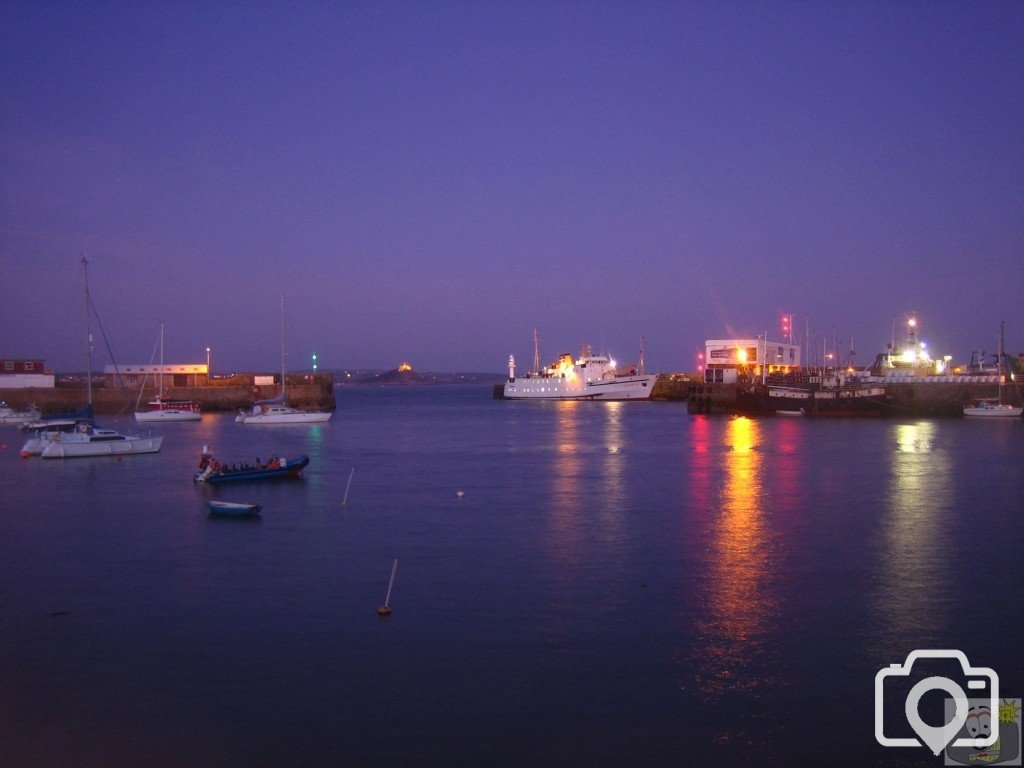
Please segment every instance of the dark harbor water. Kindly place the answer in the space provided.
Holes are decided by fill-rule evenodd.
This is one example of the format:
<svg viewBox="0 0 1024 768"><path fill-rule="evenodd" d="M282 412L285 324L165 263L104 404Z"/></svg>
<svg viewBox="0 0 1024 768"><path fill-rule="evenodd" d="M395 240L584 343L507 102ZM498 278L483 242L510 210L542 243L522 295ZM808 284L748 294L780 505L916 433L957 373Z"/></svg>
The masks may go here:
<svg viewBox="0 0 1024 768"><path fill-rule="evenodd" d="M1024 694L1024 422L750 419L690 416L676 403L533 403L493 401L488 388L441 386L410 389L339 389L337 413L326 426L242 427L229 415L208 415L198 424L167 425L161 454L120 459L22 460L22 434L8 425L0 435L0 764L7 766L437 766L941 765L926 749L883 749L873 733L875 673L918 648L955 648L999 674L1003 696ZM207 488L191 481L203 443L228 462L304 453L312 459L301 481ZM208 498L262 503L263 515L254 521L209 518ZM400 560L388 618L378 618L394 557ZM902 704L886 708L887 728L899 729ZM341 500L355 466L347 506Z"/></svg>

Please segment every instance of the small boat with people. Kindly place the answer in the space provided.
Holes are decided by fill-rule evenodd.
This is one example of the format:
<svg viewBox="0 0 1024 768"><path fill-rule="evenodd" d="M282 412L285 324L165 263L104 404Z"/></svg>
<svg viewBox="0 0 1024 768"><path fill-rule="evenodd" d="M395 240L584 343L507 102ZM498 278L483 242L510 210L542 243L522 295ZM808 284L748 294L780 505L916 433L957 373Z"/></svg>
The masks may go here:
<svg viewBox="0 0 1024 768"><path fill-rule="evenodd" d="M244 517L257 515L262 509L261 505L255 503L233 502L212 500L207 502L211 515L215 515L235 517Z"/></svg>
<svg viewBox="0 0 1024 768"><path fill-rule="evenodd" d="M274 455L264 463L258 457L252 465L244 462L230 464L217 460L204 445L198 468L193 477L194 482L202 482L212 484L288 478L297 478L301 472L309 463L309 457L302 455L292 458L280 458Z"/></svg>

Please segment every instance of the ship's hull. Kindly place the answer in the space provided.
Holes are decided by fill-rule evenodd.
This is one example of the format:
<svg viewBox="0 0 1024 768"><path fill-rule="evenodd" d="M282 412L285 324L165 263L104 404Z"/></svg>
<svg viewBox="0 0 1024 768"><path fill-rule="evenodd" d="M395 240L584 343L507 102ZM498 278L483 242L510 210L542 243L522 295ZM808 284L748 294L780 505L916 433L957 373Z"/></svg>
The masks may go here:
<svg viewBox="0 0 1024 768"><path fill-rule="evenodd" d="M865 386L854 388L815 390L781 386L769 386L768 391L768 406L777 413L787 414L797 412L813 416L875 416L880 415L887 402L884 386Z"/></svg>
<svg viewBox="0 0 1024 768"><path fill-rule="evenodd" d="M549 377L518 377L505 383L503 393L505 399L528 400L641 400L650 398L657 375L618 377L613 379L587 382L577 379L568 379Z"/></svg>

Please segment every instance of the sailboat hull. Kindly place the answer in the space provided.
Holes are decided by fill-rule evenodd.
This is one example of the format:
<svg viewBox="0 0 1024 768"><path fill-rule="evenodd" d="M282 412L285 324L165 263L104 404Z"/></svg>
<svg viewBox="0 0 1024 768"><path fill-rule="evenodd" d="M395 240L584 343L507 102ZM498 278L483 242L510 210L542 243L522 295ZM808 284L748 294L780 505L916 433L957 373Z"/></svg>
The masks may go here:
<svg viewBox="0 0 1024 768"><path fill-rule="evenodd" d="M978 405L964 407L963 412L966 417L983 418L1020 418L1024 412L1024 408L1005 404L980 404Z"/></svg>
<svg viewBox="0 0 1024 768"><path fill-rule="evenodd" d="M133 455L159 452L162 446L163 436L149 437L119 435L115 438L106 438L83 440L66 439L75 435L59 435L60 440L45 440L40 455L45 459L90 457L114 455Z"/></svg>
<svg viewBox="0 0 1024 768"><path fill-rule="evenodd" d="M167 408L160 410L147 411L143 412L135 411L136 422L174 422L201 421L202 415L200 412Z"/></svg>
<svg viewBox="0 0 1024 768"><path fill-rule="evenodd" d="M236 423L255 425L302 424L327 422L333 414L329 412L315 411L303 411L288 407L268 408L266 413L252 413L240 412L236 418Z"/></svg>

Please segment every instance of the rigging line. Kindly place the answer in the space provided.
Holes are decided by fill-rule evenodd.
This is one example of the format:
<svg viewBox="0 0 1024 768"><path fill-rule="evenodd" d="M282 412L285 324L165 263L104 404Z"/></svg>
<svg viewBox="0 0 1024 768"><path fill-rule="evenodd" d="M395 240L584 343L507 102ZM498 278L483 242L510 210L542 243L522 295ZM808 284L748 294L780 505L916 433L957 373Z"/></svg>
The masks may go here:
<svg viewBox="0 0 1024 768"><path fill-rule="evenodd" d="M146 384L148 380L148 371L144 376L143 380L140 386L139 394L135 406L135 410L139 409L141 405L141 401L143 397ZM149 362L149 366L152 367L155 358L161 341L159 336L154 344L154 347Z"/></svg>
<svg viewBox="0 0 1024 768"><path fill-rule="evenodd" d="M120 413L126 410L130 401L124 381L121 375L103 326L95 304L90 293L88 296L89 305L95 318L114 368L115 379L118 383L122 391L125 400L125 404L119 412ZM133 423L135 423L134 411L131 411Z"/></svg>

